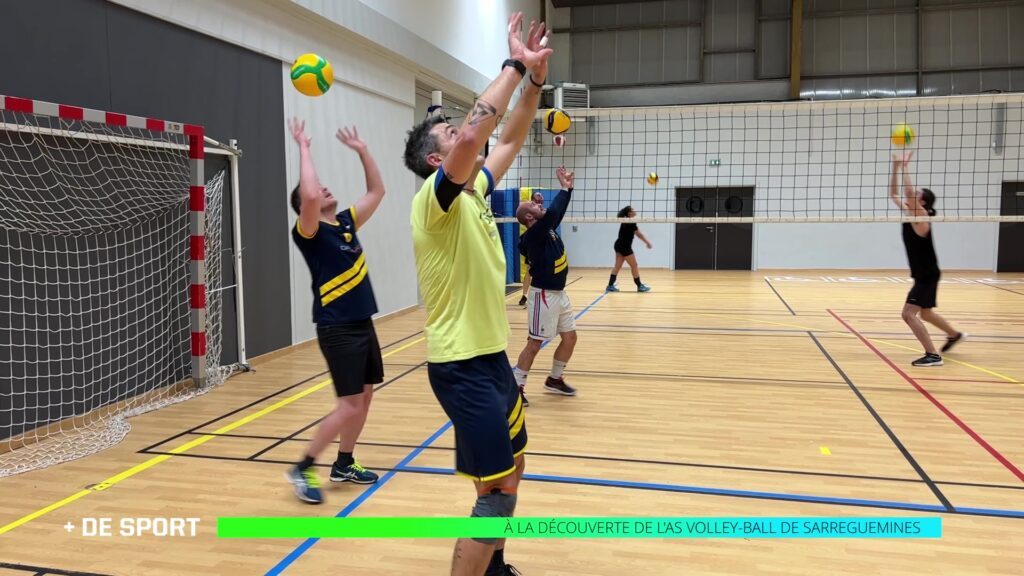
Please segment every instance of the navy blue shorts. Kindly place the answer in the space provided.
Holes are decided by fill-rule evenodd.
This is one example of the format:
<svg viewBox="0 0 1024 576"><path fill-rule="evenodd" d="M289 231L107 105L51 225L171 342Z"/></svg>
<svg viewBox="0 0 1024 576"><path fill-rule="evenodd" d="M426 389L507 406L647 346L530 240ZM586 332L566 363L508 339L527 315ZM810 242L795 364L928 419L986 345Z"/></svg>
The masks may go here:
<svg viewBox="0 0 1024 576"><path fill-rule="evenodd" d="M506 353L504 351L460 361L428 364L428 376L434 394L454 426L456 445L456 473L484 482L507 476L515 471L515 458L525 451L527 440L525 417L520 394Z"/></svg>

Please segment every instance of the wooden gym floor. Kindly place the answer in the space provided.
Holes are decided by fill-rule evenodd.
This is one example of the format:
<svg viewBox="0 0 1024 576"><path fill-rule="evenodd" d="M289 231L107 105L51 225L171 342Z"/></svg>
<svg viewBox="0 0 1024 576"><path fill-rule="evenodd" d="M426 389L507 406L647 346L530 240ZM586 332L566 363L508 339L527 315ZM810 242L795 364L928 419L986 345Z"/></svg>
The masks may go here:
<svg viewBox="0 0 1024 576"><path fill-rule="evenodd" d="M1024 522L1024 276L948 272L939 292L939 311L971 336L940 368L914 369L908 365L921 351L898 315L909 283L891 272L693 272L643 271L654 292L636 294L624 270L621 293L603 294L608 270L573 270L569 290L579 316L579 344L566 376L581 392L577 398L553 397L540 392L554 346L540 352L529 386L527 477L520 491L518 516L622 515L637 516L940 516L945 534L937 540L510 540L506 557L527 576L649 574L1020 574ZM323 540L319 541L219 540L214 536L217 516L352 515L361 516L468 515L474 497L468 481L451 475L453 435L427 384L421 310L377 323L386 356L387 382L379 387L356 456L382 474L375 487L328 486L324 506L299 504L281 474L295 460L333 399L318 348L307 344L259 361L254 372L240 375L206 396L133 419L133 430L122 444L91 457L0 481L0 575L92 573L136 575L337 574L354 575L447 574L452 541ZM197 538L85 538L63 528L87 517L180 516L201 518ZM514 359L525 338L525 312L514 305L519 293L508 298L513 333L509 353ZM324 454L320 471L325 484L331 455Z"/></svg>

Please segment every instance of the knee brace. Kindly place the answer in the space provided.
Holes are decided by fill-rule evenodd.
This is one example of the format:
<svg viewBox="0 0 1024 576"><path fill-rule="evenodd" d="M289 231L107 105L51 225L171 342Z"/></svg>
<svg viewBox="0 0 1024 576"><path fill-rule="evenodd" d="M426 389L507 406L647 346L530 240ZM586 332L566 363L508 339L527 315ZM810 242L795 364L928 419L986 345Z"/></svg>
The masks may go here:
<svg viewBox="0 0 1024 576"><path fill-rule="evenodd" d="M479 496L472 510L471 517L510 517L513 515L517 500L516 494L506 494L501 492L499 488L493 488L490 493L484 494ZM485 544L496 544L497 538L473 538L474 541Z"/></svg>

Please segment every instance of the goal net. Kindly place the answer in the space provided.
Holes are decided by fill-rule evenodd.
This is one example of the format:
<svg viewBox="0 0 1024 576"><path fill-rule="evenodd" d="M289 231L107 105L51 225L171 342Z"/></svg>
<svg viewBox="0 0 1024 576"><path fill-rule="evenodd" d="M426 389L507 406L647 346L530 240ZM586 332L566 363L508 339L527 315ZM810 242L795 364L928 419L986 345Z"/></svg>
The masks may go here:
<svg viewBox="0 0 1024 576"><path fill-rule="evenodd" d="M559 189L554 171L560 164L576 173L575 189L565 222L618 222L617 212L629 204L637 213L636 222L863 222L907 220L888 195L893 154L914 151L909 171L915 185L930 188L937 196L935 221L1020 221L1024 216L1005 209L1007 184L1022 180L1021 141L1024 96L1015 93L964 97L887 99L614 109L568 109L573 122L560 147L542 127L545 110L541 110L518 160L504 179L501 188ZM502 223L514 221L514 206L521 198L514 194L496 201L495 211ZM910 125L914 138L906 147L892 137L895 126Z"/></svg>
<svg viewBox="0 0 1024 576"><path fill-rule="evenodd" d="M0 96L0 477L81 457L120 442L130 428L127 418L208 391L229 376L233 366L221 366L221 232L223 171L206 180L202 176L202 128Z"/></svg>

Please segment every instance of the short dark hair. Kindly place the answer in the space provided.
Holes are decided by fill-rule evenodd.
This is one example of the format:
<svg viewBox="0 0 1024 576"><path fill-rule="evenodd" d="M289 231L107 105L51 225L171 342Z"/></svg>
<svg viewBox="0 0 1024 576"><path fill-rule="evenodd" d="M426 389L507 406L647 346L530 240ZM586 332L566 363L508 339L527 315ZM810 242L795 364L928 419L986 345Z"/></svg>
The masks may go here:
<svg viewBox="0 0 1024 576"><path fill-rule="evenodd" d="M629 217L629 214L633 209L631 205L628 205L624 207L618 212L618 217L621 218L625 218Z"/></svg>
<svg viewBox="0 0 1024 576"><path fill-rule="evenodd" d="M929 216L935 216L937 211L933 208L936 198L935 194L929 188L921 188L921 199L925 210Z"/></svg>
<svg viewBox="0 0 1024 576"><path fill-rule="evenodd" d="M293 209L296 214L301 214L301 205L300 186L296 185L292 191L290 195L290 203Z"/></svg>
<svg viewBox="0 0 1024 576"><path fill-rule="evenodd" d="M427 156L437 151L437 140L430 130L436 125L447 121L443 116L434 116L426 119L415 126L407 132L408 136L403 159L406 167L422 178L427 179L436 169L428 163Z"/></svg>

